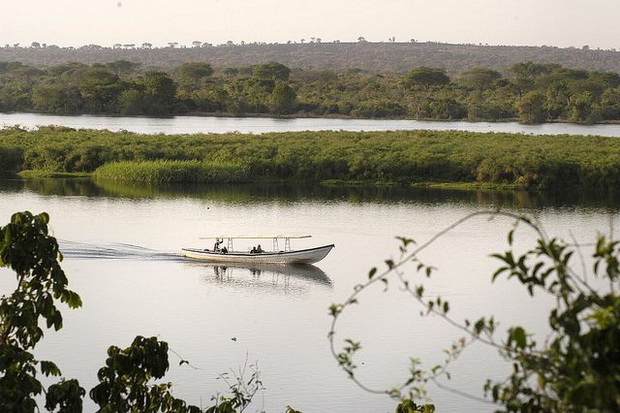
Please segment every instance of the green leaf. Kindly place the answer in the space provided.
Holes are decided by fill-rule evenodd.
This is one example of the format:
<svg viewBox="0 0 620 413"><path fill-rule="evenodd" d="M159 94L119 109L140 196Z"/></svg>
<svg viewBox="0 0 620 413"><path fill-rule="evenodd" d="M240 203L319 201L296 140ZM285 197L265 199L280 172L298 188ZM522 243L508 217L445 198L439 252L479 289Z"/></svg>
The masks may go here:
<svg viewBox="0 0 620 413"><path fill-rule="evenodd" d="M329 313L330 315L335 317L339 315L342 310L342 304L331 304L329 308Z"/></svg>
<svg viewBox="0 0 620 413"><path fill-rule="evenodd" d="M387 279L385 278L381 278L381 282L383 282L385 286L385 290L387 290L389 284Z"/></svg>
<svg viewBox="0 0 620 413"><path fill-rule="evenodd" d="M415 244L415 242L413 239L405 237L399 237L401 236L395 238L399 240L400 240L403 246L406 247L410 244Z"/></svg>
<svg viewBox="0 0 620 413"><path fill-rule="evenodd" d="M50 361L40 361L40 366L42 374L46 376L60 376L61 372L59 368L58 368L56 364Z"/></svg>
<svg viewBox="0 0 620 413"><path fill-rule="evenodd" d="M509 346L514 343L515 347L519 349L524 349L527 344L527 339L525 331L522 327L515 327L509 330L508 344Z"/></svg>
<svg viewBox="0 0 620 413"><path fill-rule="evenodd" d="M486 325L485 318L480 318L474 325L474 332L477 336L478 335L482 332Z"/></svg>

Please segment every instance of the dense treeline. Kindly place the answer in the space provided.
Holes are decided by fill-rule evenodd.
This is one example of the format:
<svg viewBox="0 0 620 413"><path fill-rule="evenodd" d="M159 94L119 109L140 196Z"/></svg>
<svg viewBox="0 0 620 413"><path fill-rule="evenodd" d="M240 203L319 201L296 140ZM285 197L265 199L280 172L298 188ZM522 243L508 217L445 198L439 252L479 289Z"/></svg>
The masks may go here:
<svg viewBox="0 0 620 413"><path fill-rule="evenodd" d="M215 71L210 64L198 62L181 64L170 73L155 69L141 70L140 65L129 61L117 61L109 63L89 65L75 63L39 68L16 62L0 62L0 111L59 113L69 114L82 113L163 116L187 113L203 113L237 115L333 116L367 118L386 118L494 120L519 119L527 124L552 121L592 122L620 120L620 73L568 69L555 64L518 63L505 73L487 68L475 68L451 77L442 69L419 67L401 75L392 73L378 74L354 70L341 71L321 70L294 70L275 62Z"/></svg>
<svg viewBox="0 0 620 413"><path fill-rule="evenodd" d="M276 61L295 69L344 70L356 68L373 72L386 72L405 73L412 68L423 66L444 68L451 76L477 67L486 67L501 71L521 62L555 63L568 68L603 71L620 71L620 52L613 49L609 50L592 49L586 46L563 48L551 46L514 46L459 44L411 41L413 39L392 39L388 42L370 42L360 37L357 42L333 41L315 38L291 40L285 44L246 42L214 45L204 41L197 41L188 46L171 42L161 48L149 43L135 44L116 44L110 47L93 44L76 47L63 47L37 42L21 45L17 44L0 46L0 61L17 61L36 66L50 66L76 62L88 64L103 64L117 60L128 60L141 63L144 67L157 67L169 70L182 63L199 61L209 62L217 69L261 64L267 61Z"/></svg>
<svg viewBox="0 0 620 413"><path fill-rule="evenodd" d="M193 161L202 164L188 163L188 168L204 168L208 165L221 165L220 171L228 169L236 181L285 180L322 181L334 180L408 184L435 182L470 182L507 184L533 188L556 189L590 189L613 192L620 187L620 140L615 138L572 136L532 136L517 134L485 134L465 132L405 131L391 132L318 132L272 133L260 135L225 134L187 135L142 135L126 132L119 133L47 127L33 132L11 127L0 131L0 164L4 170L39 170L67 172L93 172L103 165L121 161L146 162L143 167L155 172L159 169L151 161ZM137 173L130 163L112 173L121 175L123 167L127 174ZM188 175L188 169L184 167L178 173ZM216 171L209 176L223 176ZM143 181L158 181L144 177ZM171 165L159 162L164 168Z"/></svg>

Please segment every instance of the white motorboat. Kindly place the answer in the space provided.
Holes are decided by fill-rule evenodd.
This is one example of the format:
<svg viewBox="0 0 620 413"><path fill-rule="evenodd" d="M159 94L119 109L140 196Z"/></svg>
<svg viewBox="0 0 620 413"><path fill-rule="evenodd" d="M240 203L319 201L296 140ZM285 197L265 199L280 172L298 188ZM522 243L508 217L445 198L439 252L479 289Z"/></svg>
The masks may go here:
<svg viewBox="0 0 620 413"><path fill-rule="evenodd" d="M210 237L215 239L215 245L212 250L195 248L182 248L182 255L185 257L215 263L258 264L313 264L323 259L334 248L334 244L327 245L311 248L296 250L292 250L290 244L290 239L298 239L312 237L309 235L298 236L277 235L273 236L226 236ZM236 251L233 247L233 239L250 239L254 240L267 239L271 239L273 243L273 251L264 251L261 247L246 251ZM284 240L284 249L280 249L278 245L278 240ZM228 246L224 247L219 246L224 242L225 238Z"/></svg>

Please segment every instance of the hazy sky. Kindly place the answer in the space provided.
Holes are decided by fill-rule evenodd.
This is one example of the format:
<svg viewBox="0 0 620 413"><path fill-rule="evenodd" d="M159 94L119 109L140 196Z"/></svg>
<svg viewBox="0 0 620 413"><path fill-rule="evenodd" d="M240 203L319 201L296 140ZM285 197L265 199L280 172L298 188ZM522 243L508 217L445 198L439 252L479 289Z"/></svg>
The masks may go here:
<svg viewBox="0 0 620 413"><path fill-rule="evenodd" d="M588 45L592 48L620 48L620 0L286 0L0 0L2 4L0 22L0 45L20 43L29 46L33 41L64 46L79 46L92 43L107 46L119 43L166 45L169 41L189 45L194 41L220 44L230 40L236 43L257 41L264 42L309 41L314 37L326 42L335 40L356 41L360 36L369 41L386 41L393 36L398 41L434 41L450 43L479 43L515 45L550 45L563 47Z"/></svg>

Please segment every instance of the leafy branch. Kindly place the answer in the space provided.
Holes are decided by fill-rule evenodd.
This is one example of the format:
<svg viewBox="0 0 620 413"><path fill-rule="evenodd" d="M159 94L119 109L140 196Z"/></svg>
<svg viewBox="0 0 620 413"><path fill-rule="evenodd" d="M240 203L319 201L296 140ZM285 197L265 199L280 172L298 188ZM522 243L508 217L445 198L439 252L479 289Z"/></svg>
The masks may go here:
<svg viewBox="0 0 620 413"><path fill-rule="evenodd" d="M386 260L387 269L380 272L375 268L369 270L367 282L357 285L343 304L335 304L330 307L332 323L328 336L332 355L341 367L356 384L366 391L385 394L405 401L426 397L425 384L430 381L440 387L477 400L490 401L450 388L437 380L442 377L451 378L448 368L472 342L479 342L494 348L507 360L513 362L514 372L504 383L486 383L485 392L496 403L503 404L507 411L562 411L571 410L574 405L617 409L616 393L620 379L617 362L618 349L612 344L620 342L618 330L620 298L615 294L620 273L618 261L618 242L600 237L595 248L593 274L609 280L609 293L602 295L588 283L587 273L580 275L569 266L574 251L561 241L547 236L539 223L529 217L503 211L480 211L465 216L410 251L410 246L416 244L412 239L399 237L401 255L397 261ZM405 275L403 268L408 263L415 263L417 272L429 278L436 271L434 267L426 265L419 260L419 253L461 224L478 216L503 217L515 220L515 226L508 234L509 251L491 256L501 261L501 267L492 275L491 282L501 276L518 279L532 297L536 291L542 291L556 298L556 307L549 313L549 321L552 331L543 345L539 346L522 326L508 328L506 337L501 343L494 339L497 324L493 318L481 318L474 322L468 320L458 321L451 316L449 302L440 297L426 299L423 284L412 285ZM371 389L356 378L355 353L362 347L360 342L347 339L341 351L336 350L335 335L337 324L343 312L353 304L359 303L359 295L375 283L382 282L387 287L393 274L404 290L423 307L422 316L436 315L466 335L447 348L444 362L426 371L419 368L419 360L411 359L410 375L403 383L392 389ZM535 232L538 239L535 247L520 255L513 253L514 231L518 224L523 224ZM592 358L606 360L605 367L592 362ZM532 378L537 378L538 386L531 386ZM592 340L603 335L605 342ZM602 374L612 370L616 375ZM582 369L576 373L575 365Z"/></svg>

